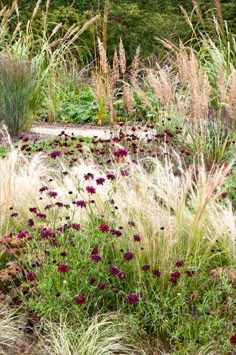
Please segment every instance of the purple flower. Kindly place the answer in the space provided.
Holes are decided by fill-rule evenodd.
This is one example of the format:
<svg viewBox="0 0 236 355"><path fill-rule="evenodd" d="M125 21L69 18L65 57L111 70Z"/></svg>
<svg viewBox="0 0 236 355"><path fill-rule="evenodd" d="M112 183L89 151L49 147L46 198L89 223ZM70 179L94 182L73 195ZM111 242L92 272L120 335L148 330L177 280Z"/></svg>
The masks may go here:
<svg viewBox="0 0 236 355"><path fill-rule="evenodd" d="M80 228L80 224L74 223L71 225L71 228L77 231L79 231L81 227Z"/></svg>
<svg viewBox="0 0 236 355"><path fill-rule="evenodd" d="M98 287L100 290L104 290L106 288L106 284L104 282L100 282L98 283Z"/></svg>
<svg viewBox="0 0 236 355"><path fill-rule="evenodd" d="M35 223L34 223L33 219L29 219L28 221L28 225L29 227L33 227Z"/></svg>
<svg viewBox="0 0 236 355"><path fill-rule="evenodd" d="M172 272L170 276L170 282L171 282L175 285L176 285L181 275L180 272L176 271L174 272Z"/></svg>
<svg viewBox="0 0 236 355"><path fill-rule="evenodd" d="M112 235L118 237L122 236L122 232L120 230L112 229L111 232Z"/></svg>
<svg viewBox="0 0 236 355"><path fill-rule="evenodd" d="M39 212L37 212L36 215L39 219L40 218L45 219L47 217L45 213Z"/></svg>
<svg viewBox="0 0 236 355"><path fill-rule="evenodd" d="M53 150L50 154L50 156L52 159L56 159L56 158L61 156L61 151L57 150Z"/></svg>
<svg viewBox="0 0 236 355"><path fill-rule="evenodd" d="M27 230L21 230L23 231L19 231L17 235L17 238L22 239L26 237L28 234L29 236L29 231Z"/></svg>
<svg viewBox="0 0 236 355"><path fill-rule="evenodd" d="M102 233L106 233L109 232L110 228L108 224L100 224L99 228Z"/></svg>
<svg viewBox="0 0 236 355"><path fill-rule="evenodd" d="M58 193L55 191L49 191L48 194L50 197L55 198L57 197Z"/></svg>
<svg viewBox="0 0 236 355"><path fill-rule="evenodd" d="M63 251L60 255L63 257L66 257L67 256L67 252Z"/></svg>
<svg viewBox="0 0 236 355"><path fill-rule="evenodd" d="M149 264L145 264L142 266L142 270L145 271L150 270L150 265Z"/></svg>
<svg viewBox="0 0 236 355"><path fill-rule="evenodd" d="M108 180L114 180L115 178L115 174L113 173L107 173L107 175L106 175Z"/></svg>
<svg viewBox="0 0 236 355"><path fill-rule="evenodd" d="M75 296L74 299L76 303L80 305L85 303L86 301L86 296L82 294L79 294Z"/></svg>
<svg viewBox="0 0 236 355"><path fill-rule="evenodd" d="M181 260L180 260L176 262L175 265L175 266L179 268L184 266L185 264L185 262Z"/></svg>
<svg viewBox="0 0 236 355"><path fill-rule="evenodd" d="M116 266L112 265L109 267L109 272L113 275L118 275L118 274L120 271Z"/></svg>
<svg viewBox="0 0 236 355"><path fill-rule="evenodd" d="M121 169L120 171L122 176L129 176L129 172L126 170Z"/></svg>
<svg viewBox="0 0 236 355"><path fill-rule="evenodd" d="M134 253L130 251L128 251L124 253L123 256L126 261L129 261L133 259L134 257Z"/></svg>
<svg viewBox="0 0 236 355"><path fill-rule="evenodd" d="M42 193L43 192L49 189L47 186L44 186L40 188L39 191L40 192Z"/></svg>
<svg viewBox="0 0 236 355"><path fill-rule="evenodd" d="M152 271L152 273L154 276L159 278L161 276L161 272L157 269L156 269Z"/></svg>
<svg viewBox="0 0 236 355"><path fill-rule="evenodd" d="M90 277L89 279L89 283L90 285L94 285L96 283L97 279L94 277Z"/></svg>
<svg viewBox="0 0 236 355"><path fill-rule="evenodd" d="M52 204L47 204L49 205L46 205L44 209L47 210L51 209L53 206Z"/></svg>
<svg viewBox="0 0 236 355"><path fill-rule="evenodd" d="M91 260L97 263L102 261L102 259L100 255L98 254L91 254L90 257Z"/></svg>
<svg viewBox="0 0 236 355"><path fill-rule="evenodd" d="M105 182L105 178L101 177L99 178L97 178L96 181L97 185L103 185Z"/></svg>
<svg viewBox="0 0 236 355"><path fill-rule="evenodd" d="M87 203L86 201L82 200L79 200L75 201L76 206L80 207L83 208L81 207L86 207Z"/></svg>
<svg viewBox="0 0 236 355"><path fill-rule="evenodd" d="M135 234L133 237L134 241L140 242L141 240L141 235L139 234Z"/></svg>
<svg viewBox="0 0 236 355"><path fill-rule="evenodd" d="M117 275L117 276L120 280L124 280L128 278L127 277L126 273L125 273L121 271L119 271Z"/></svg>
<svg viewBox="0 0 236 355"><path fill-rule="evenodd" d="M186 273L188 277L192 277L195 273L195 271L193 270L187 270Z"/></svg>
<svg viewBox="0 0 236 355"><path fill-rule="evenodd" d="M94 174L90 173L86 173L88 174L84 174L84 179L87 180L92 179L93 181L94 177Z"/></svg>
<svg viewBox="0 0 236 355"><path fill-rule="evenodd" d="M36 279L36 274L33 272L28 272L26 275L26 279L31 282L35 281Z"/></svg>
<svg viewBox="0 0 236 355"><path fill-rule="evenodd" d="M96 189L92 186L86 186L86 191L90 194L95 194L96 193Z"/></svg>
<svg viewBox="0 0 236 355"><path fill-rule="evenodd" d="M32 207L28 209L30 210L29 211L33 213L37 213L37 208L36 207Z"/></svg>
<svg viewBox="0 0 236 355"><path fill-rule="evenodd" d="M56 202L55 205L60 208L64 207L64 204L61 202Z"/></svg>
<svg viewBox="0 0 236 355"><path fill-rule="evenodd" d="M230 338L230 342L232 345L236 345L236 333L235 333L231 335Z"/></svg>
<svg viewBox="0 0 236 355"><path fill-rule="evenodd" d="M122 157L126 157L128 154L128 150L125 148L118 148L118 149L114 151L114 155L119 158Z"/></svg>
<svg viewBox="0 0 236 355"><path fill-rule="evenodd" d="M126 296L125 301L131 305L135 305L139 303L140 297L138 293L130 293Z"/></svg>
<svg viewBox="0 0 236 355"><path fill-rule="evenodd" d="M47 228L43 228L42 230L41 228L40 235L42 239L46 239L55 237L55 233L50 229Z"/></svg>
<svg viewBox="0 0 236 355"><path fill-rule="evenodd" d="M59 264L57 269L59 273L67 273L69 270L69 266L65 264L61 263L63 264Z"/></svg>

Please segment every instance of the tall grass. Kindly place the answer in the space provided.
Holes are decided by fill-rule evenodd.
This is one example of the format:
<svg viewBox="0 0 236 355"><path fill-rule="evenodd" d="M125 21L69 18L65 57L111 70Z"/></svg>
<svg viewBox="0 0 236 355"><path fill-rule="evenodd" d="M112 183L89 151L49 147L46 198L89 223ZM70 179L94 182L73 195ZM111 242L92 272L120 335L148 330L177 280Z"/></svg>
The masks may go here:
<svg viewBox="0 0 236 355"><path fill-rule="evenodd" d="M53 119L58 96L56 85L59 75L68 69L68 62L72 68L74 64L74 57L73 53L79 55L79 47L74 46L81 34L99 18L96 16L87 21L82 27L75 23L68 30L63 32L61 23L56 24L50 33L48 29L48 14L50 2L49 0L46 5L46 10L42 11L42 25L41 30L37 31L34 28L34 23L36 16L40 9L41 1L37 1L31 17L28 21L26 27L23 28L18 10L17 1L14 1L10 9L6 6L0 11L1 29L0 33L1 75L1 93L2 97L1 104L1 118L9 127L10 133L16 134L22 129L30 129L33 116L43 98L48 103L49 119ZM16 17L17 19L14 30L11 28L14 24Z"/></svg>
<svg viewBox="0 0 236 355"><path fill-rule="evenodd" d="M19 132L30 129L36 112L41 101L42 95L42 84L40 81L39 69L26 59L8 54L0 54L0 122L5 123L6 124L11 135L17 135Z"/></svg>

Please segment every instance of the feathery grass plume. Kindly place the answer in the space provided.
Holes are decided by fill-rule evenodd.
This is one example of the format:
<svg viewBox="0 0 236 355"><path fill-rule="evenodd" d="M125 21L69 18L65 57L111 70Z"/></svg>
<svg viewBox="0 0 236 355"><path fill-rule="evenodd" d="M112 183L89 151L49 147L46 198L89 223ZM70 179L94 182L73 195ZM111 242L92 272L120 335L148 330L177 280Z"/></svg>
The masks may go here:
<svg viewBox="0 0 236 355"><path fill-rule="evenodd" d="M41 4L42 0L38 0L33 10L32 17L31 16L31 21L32 21L38 12L39 9Z"/></svg>
<svg viewBox="0 0 236 355"><path fill-rule="evenodd" d="M51 0L47 0L46 3L46 15L48 13Z"/></svg>
<svg viewBox="0 0 236 355"><path fill-rule="evenodd" d="M126 59L125 50L124 48L122 39L120 37L119 48L119 61L121 73L123 74L123 78L126 71Z"/></svg>
<svg viewBox="0 0 236 355"><path fill-rule="evenodd" d="M193 122L197 122L198 120L208 116L210 104L211 87L207 75L203 71L198 63L196 56L192 48L190 48L189 53L187 49L181 43L180 49L176 54L176 62L178 69L179 77L183 85L188 88L190 97L190 105L189 110L190 118Z"/></svg>
<svg viewBox="0 0 236 355"><path fill-rule="evenodd" d="M234 128L236 124L235 116L236 112L236 69L232 67L229 86L228 95L226 99L226 109L231 119L232 125Z"/></svg>
<svg viewBox="0 0 236 355"><path fill-rule="evenodd" d="M98 40L99 59L100 65L102 70L104 74L108 74L109 68L108 64L107 59L106 51L105 50L103 44L100 39L101 38L96 39Z"/></svg>
<svg viewBox="0 0 236 355"><path fill-rule="evenodd" d="M219 98L223 106L225 105L227 98L227 75L225 65L223 61L220 66L220 67L217 80L217 89L219 94Z"/></svg>
<svg viewBox="0 0 236 355"><path fill-rule="evenodd" d="M161 102L168 105L169 104L174 104L175 100L175 95L172 88L172 84L169 77L169 74L166 69L164 69L159 66L158 65L158 70L154 72L153 70L148 70L147 80L153 89L155 94Z"/></svg>
<svg viewBox="0 0 236 355"><path fill-rule="evenodd" d="M117 50L115 50L113 58L112 73L112 77L114 82L117 82L115 81L119 80L120 75L119 70L119 60L117 52Z"/></svg>
<svg viewBox="0 0 236 355"><path fill-rule="evenodd" d="M135 55L132 61L131 68L131 83L133 87L137 86L137 81L139 68L140 58L140 46L138 46L136 50Z"/></svg>
<svg viewBox="0 0 236 355"><path fill-rule="evenodd" d="M222 30L224 29L224 21L222 13L221 5L219 0L214 0L214 3L216 10L217 15L217 19L220 25Z"/></svg>
<svg viewBox="0 0 236 355"><path fill-rule="evenodd" d="M201 10L199 4L197 0L192 0L192 2L193 6L198 18L200 23L203 24L204 20L203 22L203 18Z"/></svg>
<svg viewBox="0 0 236 355"><path fill-rule="evenodd" d="M126 83L124 83L123 92L123 106L128 115L131 115L133 112L133 97L132 92L130 86Z"/></svg>
<svg viewBox="0 0 236 355"><path fill-rule="evenodd" d="M77 323L76 326L70 324L65 318L61 317L59 324L48 321L46 324L47 334L41 338L41 348L43 354L66 355L74 355L78 353L81 355L103 355L119 353L124 355L129 354L140 355L145 353L142 350L133 344L134 341L130 335L129 326L122 316L122 318L113 314L109 314L104 316L98 315L92 318L90 322L85 322Z"/></svg>

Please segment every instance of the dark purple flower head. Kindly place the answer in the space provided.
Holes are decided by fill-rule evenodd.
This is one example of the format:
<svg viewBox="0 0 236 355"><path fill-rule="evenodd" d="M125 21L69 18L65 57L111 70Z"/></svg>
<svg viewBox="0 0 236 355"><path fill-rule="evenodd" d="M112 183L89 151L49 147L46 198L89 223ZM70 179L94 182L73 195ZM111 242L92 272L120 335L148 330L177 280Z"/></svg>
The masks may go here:
<svg viewBox="0 0 236 355"><path fill-rule="evenodd" d="M141 240L141 235L139 234L135 234L133 237L134 241L140 242Z"/></svg>
<svg viewBox="0 0 236 355"><path fill-rule="evenodd" d="M236 345L236 333L235 333L231 335L230 338L230 342L232 345Z"/></svg>
<svg viewBox="0 0 236 355"><path fill-rule="evenodd" d="M42 193L43 192L48 190L49 188L46 186L44 186L40 188L39 191L40 192Z"/></svg>
<svg viewBox="0 0 236 355"><path fill-rule="evenodd" d="M110 228L108 224L101 223L103 224L100 224L99 228L102 233L106 233L109 232Z"/></svg>
<svg viewBox="0 0 236 355"><path fill-rule="evenodd" d="M46 217L47 217L45 213L39 212L37 212L36 215L38 218L46 219Z"/></svg>
<svg viewBox="0 0 236 355"><path fill-rule="evenodd" d="M90 257L91 260L97 263L102 261L102 259L100 255L98 254L91 254Z"/></svg>
<svg viewBox="0 0 236 355"><path fill-rule="evenodd" d="M83 208L81 207L86 207L87 203L86 201L82 200L79 200L75 201L75 203L77 206Z"/></svg>
<svg viewBox="0 0 236 355"><path fill-rule="evenodd" d="M28 225L29 227L33 227L35 223L34 223L33 219L28 219Z"/></svg>
<svg viewBox="0 0 236 355"><path fill-rule="evenodd" d="M90 277L89 279L89 283L90 285L94 285L97 281L98 280L94 277Z"/></svg>
<svg viewBox="0 0 236 355"><path fill-rule="evenodd" d="M133 259L134 257L134 253L130 251L128 251L124 253L123 256L126 261L129 261Z"/></svg>
<svg viewBox="0 0 236 355"><path fill-rule="evenodd" d="M36 280L36 274L33 272L29 272L26 274L26 278L28 282L29 281L32 282Z"/></svg>
<svg viewBox="0 0 236 355"><path fill-rule="evenodd" d="M49 197L56 198L58 194L56 191L49 191L48 193Z"/></svg>
<svg viewBox="0 0 236 355"><path fill-rule="evenodd" d="M187 270L186 272L187 276L192 277L195 273L195 271L193 270Z"/></svg>
<svg viewBox="0 0 236 355"><path fill-rule="evenodd" d="M80 305L85 303L86 301L86 296L82 294L79 294L75 296L74 299L75 302Z"/></svg>
<svg viewBox="0 0 236 355"><path fill-rule="evenodd" d="M56 159L56 158L61 156L61 151L57 150L53 150L50 154L50 156L52 159Z"/></svg>
<svg viewBox="0 0 236 355"><path fill-rule="evenodd" d="M67 256L67 252L63 251L63 253L62 251L60 255L63 257L66 257Z"/></svg>
<svg viewBox="0 0 236 355"><path fill-rule="evenodd" d="M23 231L19 231L17 235L17 238L22 239L29 235L29 231L27 230L21 230Z"/></svg>
<svg viewBox="0 0 236 355"><path fill-rule="evenodd" d="M44 209L47 210L51 209L53 206L52 204L47 204L49 205L46 205Z"/></svg>
<svg viewBox="0 0 236 355"><path fill-rule="evenodd" d="M161 272L157 269L156 269L152 271L152 273L154 276L159 278L161 276Z"/></svg>
<svg viewBox="0 0 236 355"><path fill-rule="evenodd" d="M106 289L106 284L104 282L100 282L98 283L98 287L101 291L102 290Z"/></svg>
<svg viewBox="0 0 236 355"><path fill-rule="evenodd" d="M59 273L67 273L69 270L69 266L65 264L61 263L63 264L59 264L57 269Z"/></svg>
<svg viewBox="0 0 236 355"><path fill-rule="evenodd" d="M181 275L180 272L176 271L174 272L172 272L170 276L170 282L171 282L175 285L176 285Z"/></svg>
<svg viewBox="0 0 236 355"><path fill-rule="evenodd" d="M43 228L42 230L41 228L40 235L42 239L46 239L55 237L55 235L54 231L50 230L52 229L47 228Z"/></svg>
<svg viewBox="0 0 236 355"><path fill-rule="evenodd" d="M30 210L29 211L33 213L37 213L37 208L36 207L32 207L28 209Z"/></svg>
<svg viewBox="0 0 236 355"><path fill-rule="evenodd" d="M99 253L99 248L100 247L96 246L92 248L91 255L94 255Z"/></svg>
<svg viewBox="0 0 236 355"><path fill-rule="evenodd" d="M120 271L117 273L117 277L121 280L123 280L127 279L127 276L125 272Z"/></svg>
<svg viewBox="0 0 236 355"><path fill-rule="evenodd" d="M115 178L115 174L113 173L107 173L107 175L106 175L108 180L114 180Z"/></svg>
<svg viewBox="0 0 236 355"><path fill-rule="evenodd" d="M128 304L133 305L135 305L139 303L140 297L138 293L130 293L126 296L125 300Z"/></svg>
<svg viewBox="0 0 236 355"><path fill-rule="evenodd" d="M180 260L176 262L175 265L175 266L179 268L184 266L185 264L185 262L181 260Z"/></svg>
<svg viewBox="0 0 236 355"><path fill-rule="evenodd" d="M129 172L126 170L121 169L120 172L122 176L129 176Z"/></svg>
<svg viewBox="0 0 236 355"><path fill-rule="evenodd" d="M84 179L87 180L91 179L92 181L94 178L94 174L90 173L86 173L88 174L84 174Z"/></svg>
<svg viewBox="0 0 236 355"><path fill-rule="evenodd" d="M118 275L118 274L120 271L116 266L112 265L109 267L109 272L113 275Z"/></svg>
<svg viewBox="0 0 236 355"><path fill-rule="evenodd" d="M118 158L122 157L126 157L128 154L128 150L125 148L118 148L118 149L114 151L114 153L115 157L119 157Z"/></svg>
<svg viewBox="0 0 236 355"><path fill-rule="evenodd" d="M145 271L150 270L150 265L149 264L145 264L142 266L142 270Z"/></svg>
<svg viewBox="0 0 236 355"><path fill-rule="evenodd" d="M105 182L105 178L101 177L99 178L97 178L96 181L97 185L103 185Z"/></svg>
<svg viewBox="0 0 236 355"><path fill-rule="evenodd" d="M117 237L117 238L122 236L122 232L120 230L112 229L111 232L112 235L116 237Z"/></svg>
<svg viewBox="0 0 236 355"><path fill-rule="evenodd" d="M56 202L55 205L60 208L63 208L64 206L65 205L61 202Z"/></svg>
<svg viewBox="0 0 236 355"><path fill-rule="evenodd" d="M96 191L95 187L91 186L86 186L86 191L90 194L95 194L96 192Z"/></svg>
<svg viewBox="0 0 236 355"><path fill-rule="evenodd" d="M77 231L79 231L81 227L80 224L74 223L71 225L71 228Z"/></svg>

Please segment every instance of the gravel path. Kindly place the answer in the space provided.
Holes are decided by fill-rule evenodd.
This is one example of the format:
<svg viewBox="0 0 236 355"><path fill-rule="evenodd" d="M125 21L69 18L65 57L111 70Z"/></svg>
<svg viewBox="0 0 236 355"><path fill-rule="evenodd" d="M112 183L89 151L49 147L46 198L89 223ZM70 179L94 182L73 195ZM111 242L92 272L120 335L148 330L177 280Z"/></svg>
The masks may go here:
<svg viewBox="0 0 236 355"><path fill-rule="evenodd" d="M70 126L54 125L56 126L50 125L33 125L31 132L34 133L38 134L41 136L56 136L59 134L63 131L69 135L73 134L76 136L80 136L93 137L95 136L99 138L109 138L111 134L109 129L100 128L94 127L82 127Z"/></svg>

